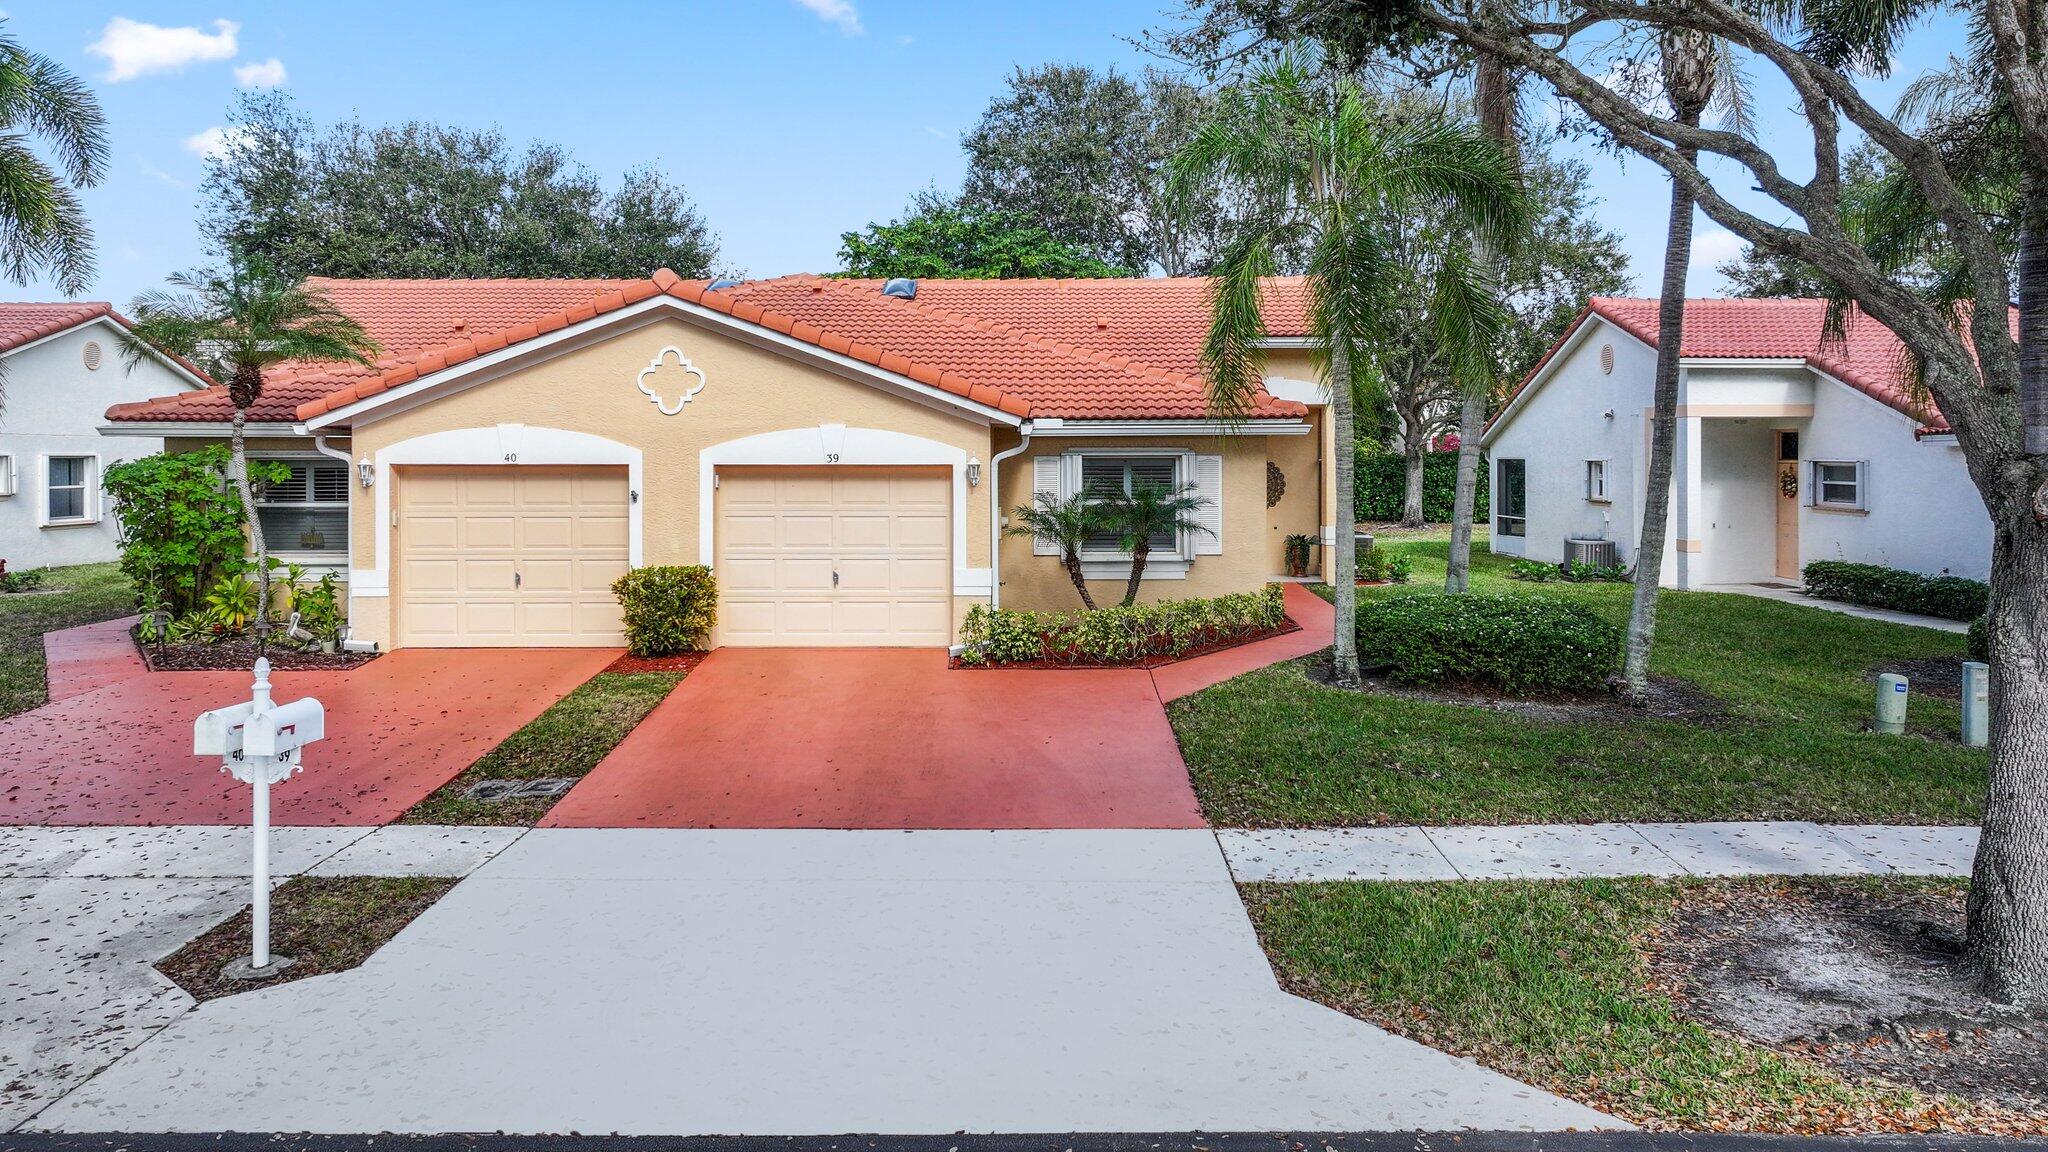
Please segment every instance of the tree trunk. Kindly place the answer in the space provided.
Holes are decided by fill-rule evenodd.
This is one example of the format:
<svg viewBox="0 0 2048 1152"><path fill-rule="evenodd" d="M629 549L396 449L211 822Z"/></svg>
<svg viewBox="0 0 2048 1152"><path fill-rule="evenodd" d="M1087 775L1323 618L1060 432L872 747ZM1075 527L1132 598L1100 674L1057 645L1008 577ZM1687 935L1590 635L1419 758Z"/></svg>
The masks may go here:
<svg viewBox="0 0 2048 1152"><path fill-rule="evenodd" d="M1403 442L1405 469L1405 484L1401 525L1405 528L1420 528L1426 525L1424 505L1424 457L1427 441L1419 429L1419 422L1404 415L1407 425Z"/></svg>
<svg viewBox="0 0 2048 1152"><path fill-rule="evenodd" d="M1126 592L1121 602L1122 606L1128 607L1134 603L1139 592L1143 572L1149 559L1149 543L1141 538L1133 549L1131 571L1128 580Z"/></svg>
<svg viewBox="0 0 2048 1152"><path fill-rule="evenodd" d="M1648 698L1648 671L1654 635L1672 491L1684 305L1693 228L1694 202L1682 184L1673 180L1659 311L1659 333L1654 385L1652 427L1643 515L1635 553L1634 588L1624 656L1622 695L1631 702L1641 704ZM1680 118L1695 125L1700 117L1696 113ZM1693 150L1680 149L1690 164Z"/></svg>
<svg viewBox="0 0 2048 1152"><path fill-rule="evenodd" d="M269 602L270 588L267 548L248 476L244 431L247 410L237 407L231 420L229 473L243 509L257 570L258 600L253 627L260 652L266 640L269 629Z"/></svg>
<svg viewBox="0 0 2048 1152"><path fill-rule="evenodd" d="M1992 998L2035 1008L2048 1007L2048 525L2041 520L2042 496L2038 490L2003 510L1993 506L1995 532L1989 619L1990 703L1989 784L1968 904L1968 955ZM2021 391L2029 455L2041 455L2048 396L2048 205L2040 177L2025 181L2019 203L2032 207L2022 224L2017 292L2020 314Z"/></svg>
<svg viewBox="0 0 2048 1152"><path fill-rule="evenodd" d="M1329 354L1330 394L1329 414L1333 425L1335 462L1335 521L1337 529L1333 561L1335 619L1332 664L1333 681L1341 686L1356 686L1361 680L1355 623L1357 606L1355 536L1355 478L1356 446L1349 350L1344 337L1333 332Z"/></svg>
<svg viewBox="0 0 2048 1152"><path fill-rule="evenodd" d="M1063 564L1087 611L1095 611L1097 607L1088 588L1081 561L1076 550L1070 548L1063 550Z"/></svg>
<svg viewBox="0 0 2048 1152"><path fill-rule="evenodd" d="M1460 441L1445 591L1456 595L1470 590L1470 561L1480 449L1490 398L1490 386L1468 381L1461 403L1459 424ZM1516 91L1503 60L1482 52L1477 63L1474 98L1480 129L1502 149L1512 149ZM1498 292L1499 277L1498 254L1483 242L1474 245L1475 268L1480 277Z"/></svg>

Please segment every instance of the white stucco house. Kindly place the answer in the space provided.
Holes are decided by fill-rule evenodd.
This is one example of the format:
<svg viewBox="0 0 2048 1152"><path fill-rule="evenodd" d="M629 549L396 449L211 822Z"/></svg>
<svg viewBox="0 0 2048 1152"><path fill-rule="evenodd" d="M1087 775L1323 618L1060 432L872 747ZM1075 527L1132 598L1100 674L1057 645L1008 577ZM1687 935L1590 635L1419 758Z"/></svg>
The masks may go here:
<svg viewBox="0 0 2048 1152"><path fill-rule="evenodd" d="M1841 340L1824 337L1825 302L1817 299L1706 299L1686 301L1673 498L1662 582L1685 589L1717 584L1798 583L1803 564L1824 559L1881 564L1925 573L1987 578L1992 544L1990 519L1967 474L1963 454L1939 412L1910 386L1896 335L1862 313L1851 315ZM1595 297L1485 433L1484 445L1493 469L1493 552L1561 562L1569 539L1612 540L1623 563L1633 563L1645 490L1658 324L1658 300Z"/></svg>
<svg viewBox="0 0 2048 1152"><path fill-rule="evenodd" d="M118 557L117 527L100 487L106 466L163 450L162 439L103 436L104 412L113 404L208 387L208 381L188 366L169 358L153 358L128 367L117 337L128 322L104 302L0 303L0 391L0 558L12 570L108 561Z"/></svg>

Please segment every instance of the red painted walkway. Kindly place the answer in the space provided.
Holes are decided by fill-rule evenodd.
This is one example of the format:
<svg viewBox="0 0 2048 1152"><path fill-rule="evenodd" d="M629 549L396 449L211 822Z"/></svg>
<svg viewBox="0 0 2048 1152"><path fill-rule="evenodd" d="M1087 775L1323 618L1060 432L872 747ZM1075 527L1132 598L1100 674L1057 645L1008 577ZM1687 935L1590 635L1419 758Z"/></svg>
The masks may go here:
<svg viewBox="0 0 2048 1152"><path fill-rule="evenodd" d="M1299 584L1285 584L1283 588L1286 613L1302 628L1295 632L1159 667L1151 672L1161 701L1169 702L1246 673L1330 647L1333 642L1334 606Z"/></svg>
<svg viewBox="0 0 2048 1152"><path fill-rule="evenodd" d="M727 649L715 651L638 728L549 814L546 825L585 827L926 828L1163 828L1203 826L1203 819L1149 673L1142 671L949 671L944 651L897 649Z"/></svg>
<svg viewBox="0 0 2048 1152"><path fill-rule="evenodd" d="M617 650L407 650L391 653L350 672L278 672L273 678L278 700L316 695L328 708L328 737L308 753L308 768L273 791L273 819L283 825L361 825L387 823L617 657ZM112 675L117 653L99 637L64 637L45 646L54 655L51 704L0 722L0 825L240 824L248 821L248 789L190 753L191 721L201 711L248 699L249 672L143 672L138 659L127 674L91 688L91 677Z"/></svg>
<svg viewBox="0 0 2048 1152"><path fill-rule="evenodd" d="M128 678L145 674L147 670L129 632L139 617L129 617L48 632L43 635L48 696L51 701L61 700Z"/></svg>

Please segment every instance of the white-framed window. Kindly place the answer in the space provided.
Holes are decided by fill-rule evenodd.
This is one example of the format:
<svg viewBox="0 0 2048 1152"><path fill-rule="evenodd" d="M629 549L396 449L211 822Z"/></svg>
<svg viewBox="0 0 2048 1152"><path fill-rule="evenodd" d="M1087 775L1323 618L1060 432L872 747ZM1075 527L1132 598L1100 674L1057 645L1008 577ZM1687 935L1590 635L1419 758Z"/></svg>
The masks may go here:
<svg viewBox="0 0 2048 1152"><path fill-rule="evenodd" d="M0 454L0 497L11 497L16 493L15 462L13 456L8 454Z"/></svg>
<svg viewBox="0 0 2048 1152"><path fill-rule="evenodd" d="M1603 459L1586 460L1586 497L1588 501L1603 503L1609 502L1607 472L1607 461Z"/></svg>
<svg viewBox="0 0 2048 1152"><path fill-rule="evenodd" d="M91 455L75 456L52 456L44 457L42 523L46 526L91 523L98 519L97 478L97 458Z"/></svg>
<svg viewBox="0 0 2048 1152"><path fill-rule="evenodd" d="M269 553L282 557L333 557L347 554L350 466L337 460L302 458L269 458L268 462L286 466L289 476L278 483L262 485L256 493L257 515Z"/></svg>
<svg viewBox="0 0 2048 1152"><path fill-rule="evenodd" d="M1086 453L1080 455L1080 490L1094 498L1131 494L1146 486L1172 491L1186 482L1182 477L1183 457L1179 454L1129 456ZM1100 533L1086 540L1081 551L1084 558L1117 558L1127 555L1116 533ZM1149 542L1153 553L1178 553L1182 545L1174 532L1163 532L1154 535Z"/></svg>
<svg viewBox="0 0 2048 1152"><path fill-rule="evenodd" d="M1810 463L1810 490L1813 506L1818 508L1861 511L1867 509L1866 462L1815 460Z"/></svg>
<svg viewBox="0 0 2048 1152"><path fill-rule="evenodd" d="M1521 459L1501 459L1496 462L1496 482L1493 497L1495 504L1495 532L1505 537L1523 537L1527 535L1526 461Z"/></svg>

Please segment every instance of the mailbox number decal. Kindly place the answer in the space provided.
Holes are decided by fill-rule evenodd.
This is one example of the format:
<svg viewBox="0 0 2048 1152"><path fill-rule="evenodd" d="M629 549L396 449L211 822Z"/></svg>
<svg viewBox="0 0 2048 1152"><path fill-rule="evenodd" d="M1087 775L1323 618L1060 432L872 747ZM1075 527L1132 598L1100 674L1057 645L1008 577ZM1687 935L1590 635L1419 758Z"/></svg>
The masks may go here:
<svg viewBox="0 0 2048 1152"><path fill-rule="evenodd" d="M836 453L826 453L824 459L826 464L836 464L840 462L841 454Z"/></svg>

